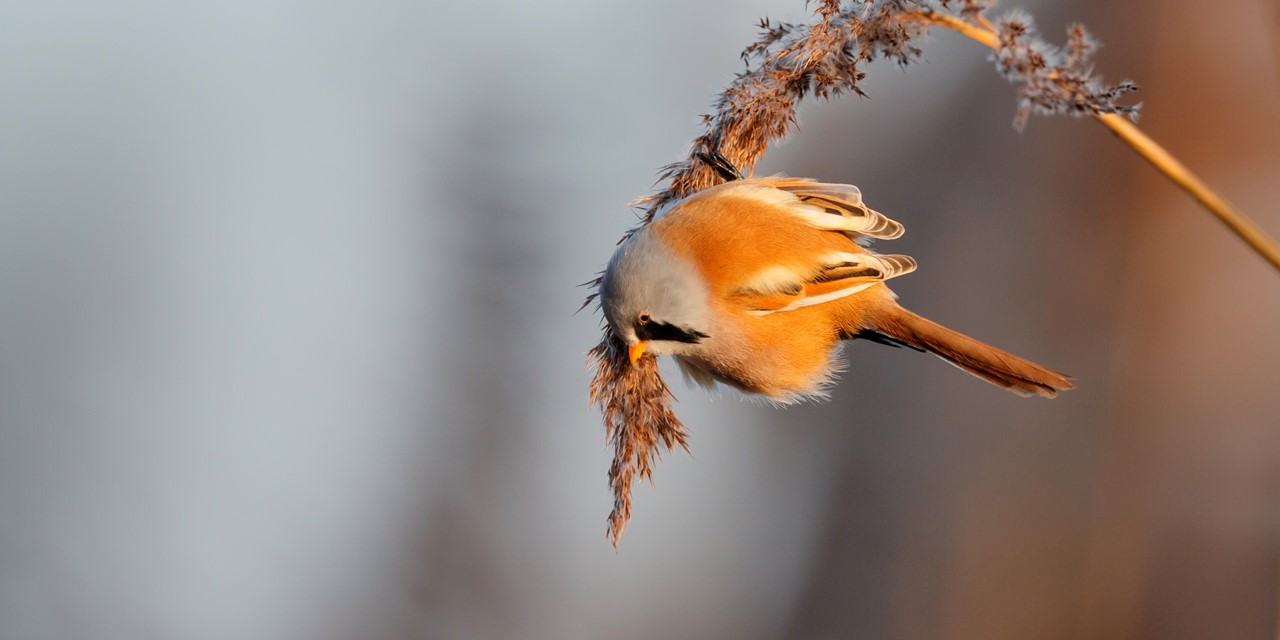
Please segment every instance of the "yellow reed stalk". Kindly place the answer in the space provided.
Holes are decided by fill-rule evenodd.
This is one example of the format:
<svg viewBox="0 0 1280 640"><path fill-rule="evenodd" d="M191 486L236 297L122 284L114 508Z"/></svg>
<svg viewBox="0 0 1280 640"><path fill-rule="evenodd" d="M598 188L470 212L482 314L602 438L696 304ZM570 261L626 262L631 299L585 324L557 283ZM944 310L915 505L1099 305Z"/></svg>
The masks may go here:
<svg viewBox="0 0 1280 640"><path fill-rule="evenodd" d="M1280 244L1248 216L1234 207L1164 148L1148 136L1124 116L1113 113L1093 114L1094 119L1106 127L1158 170L1195 199L1276 269L1280 271ZM935 25L953 30L992 49L999 49L999 37L993 28L970 23L953 16L932 12L913 12L912 16Z"/></svg>

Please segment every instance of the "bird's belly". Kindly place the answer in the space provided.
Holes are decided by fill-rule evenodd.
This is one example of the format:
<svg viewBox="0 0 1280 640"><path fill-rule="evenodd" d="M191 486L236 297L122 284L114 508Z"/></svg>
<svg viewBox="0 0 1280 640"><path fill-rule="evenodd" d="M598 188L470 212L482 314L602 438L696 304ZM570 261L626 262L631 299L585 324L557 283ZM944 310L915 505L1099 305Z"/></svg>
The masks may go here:
<svg viewBox="0 0 1280 640"><path fill-rule="evenodd" d="M679 356L678 360L687 379L708 388L719 382L748 393L761 395L778 402L788 403L803 399L824 396L839 369L837 356L838 348L836 335L810 335L781 340L758 341L741 349L727 350L739 356L731 359L687 354Z"/></svg>

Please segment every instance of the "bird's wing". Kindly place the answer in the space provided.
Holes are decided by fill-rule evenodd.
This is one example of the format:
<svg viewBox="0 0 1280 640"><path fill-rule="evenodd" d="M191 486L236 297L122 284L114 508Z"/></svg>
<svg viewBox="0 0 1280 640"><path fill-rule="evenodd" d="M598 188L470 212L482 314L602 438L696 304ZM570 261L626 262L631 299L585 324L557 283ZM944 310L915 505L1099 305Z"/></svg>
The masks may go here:
<svg viewBox="0 0 1280 640"><path fill-rule="evenodd" d="M913 258L903 255L879 255L867 252L833 252L821 257L816 269L799 266L774 266L754 275L732 293L733 299L753 313L760 315L793 310L836 300L852 295L884 281L914 271L917 265Z"/></svg>
<svg viewBox="0 0 1280 640"><path fill-rule="evenodd" d="M845 232L856 240L861 236L878 239L894 239L900 237L905 230L901 224L871 209L864 204L860 190L854 185L823 183L801 178L772 177L757 180L760 184L790 193L810 207L793 207L792 212L816 228Z"/></svg>
<svg viewBox="0 0 1280 640"><path fill-rule="evenodd" d="M843 298L915 269L916 262L908 256L873 254L856 242L868 238L894 239L902 234L902 225L864 206L859 189L851 185L829 184L800 178L772 177L738 180L706 189L672 206L667 216L654 223L679 254L693 257L713 289L730 297L739 307L760 314L798 309Z"/></svg>

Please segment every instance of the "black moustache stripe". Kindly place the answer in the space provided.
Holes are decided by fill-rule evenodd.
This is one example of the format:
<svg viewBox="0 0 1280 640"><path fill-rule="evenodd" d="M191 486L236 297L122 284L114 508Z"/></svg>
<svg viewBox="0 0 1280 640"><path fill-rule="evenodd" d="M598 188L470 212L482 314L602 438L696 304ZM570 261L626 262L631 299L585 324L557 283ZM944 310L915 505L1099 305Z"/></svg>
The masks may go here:
<svg viewBox="0 0 1280 640"><path fill-rule="evenodd" d="M655 322L636 326L636 334L639 339L643 340L680 342L694 344L698 343L709 335L695 330L682 328L667 323Z"/></svg>

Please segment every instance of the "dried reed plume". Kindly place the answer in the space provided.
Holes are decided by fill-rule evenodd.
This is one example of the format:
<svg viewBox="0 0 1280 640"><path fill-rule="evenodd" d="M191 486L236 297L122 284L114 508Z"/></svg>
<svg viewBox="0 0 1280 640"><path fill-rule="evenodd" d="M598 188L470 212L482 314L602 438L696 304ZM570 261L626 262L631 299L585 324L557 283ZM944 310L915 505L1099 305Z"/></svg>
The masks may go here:
<svg viewBox="0 0 1280 640"><path fill-rule="evenodd" d="M1130 80L1107 86L1093 73L1088 61L1099 45L1079 24L1070 26L1065 47L1054 47L1040 38L1028 14L1013 11L993 24L983 16L995 0L822 0L814 3L814 18L808 25L761 20L759 36L740 55L747 66L714 101L712 114L703 116L703 133L693 141L688 158L664 167L659 174L666 187L633 203L644 210L640 226L650 222L660 207L724 180L709 158L722 157L748 175L771 143L796 129L796 105L807 96L829 99L850 92L865 96L859 86L865 64L880 57L906 65L920 58L921 50L915 45L932 25L948 27L995 49L992 59L1001 74L1019 87L1014 126L1021 129L1032 114L1065 114L1096 117L1218 215L1267 259L1280 268L1280 248L1245 217L1234 210L1125 119L1136 119L1140 105L1122 105L1118 100L1137 88ZM631 516L631 487L637 476L649 480L662 448L687 447L687 431L671 409L672 395L659 374L655 358L644 358L631 367L623 344L605 324L602 341L587 354L596 371L590 387L591 402L600 408L614 456L607 478L615 500L605 533L616 548ZM594 287L584 306L597 298L599 278L587 284Z"/></svg>

